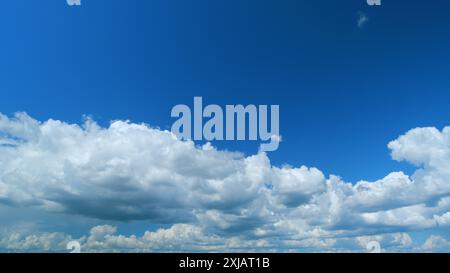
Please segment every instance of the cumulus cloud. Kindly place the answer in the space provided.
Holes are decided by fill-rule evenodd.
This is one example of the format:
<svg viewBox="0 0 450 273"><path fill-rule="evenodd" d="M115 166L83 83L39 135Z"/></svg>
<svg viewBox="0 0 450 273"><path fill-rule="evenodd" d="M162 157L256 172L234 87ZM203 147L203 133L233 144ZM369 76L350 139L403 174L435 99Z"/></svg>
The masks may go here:
<svg viewBox="0 0 450 273"><path fill-rule="evenodd" d="M9 232L4 232L0 233L0 249L5 249L12 252L62 252L65 250L67 243L72 240L71 236L60 232L55 232L29 233L21 231L11 231Z"/></svg>
<svg viewBox="0 0 450 273"><path fill-rule="evenodd" d="M238 235L230 236L222 236L206 233L199 226L188 224L176 224L169 228L147 231L140 235L133 234L128 236L119 234L116 227L108 225L95 226L85 235L79 238L73 238L66 234L57 232L51 233L47 232L39 233L14 232L3 234L4 238L0 240L0 248L5 248L11 251L40 251L71 252L66 247L69 242L79 242L81 252L89 253L102 252L262 252L295 252L304 251L327 252L367 252L371 250L366 247L372 242L377 242L383 246L382 252L415 251L419 248L423 251L432 251L449 245L444 238L433 235L422 245L413 242L407 233L396 233L379 235L335 238L307 238L300 240L279 240L275 237L259 238L246 238Z"/></svg>
<svg viewBox="0 0 450 273"><path fill-rule="evenodd" d="M450 242L447 241L447 240L440 236L436 235L431 235L419 249L425 252L448 252L448 250L450 246Z"/></svg>
<svg viewBox="0 0 450 273"><path fill-rule="evenodd" d="M287 249L320 246L334 247L345 238L354 238L376 234L394 234L450 225L450 203L450 126L440 130L433 128L416 128L388 144L393 160L407 161L417 166L417 171L411 177L401 172L393 172L376 181L347 182L334 175L327 176L318 169L304 166L296 167L280 167L272 165L268 156L262 152L251 156L215 149L210 143L200 147L189 141L180 141L170 132L127 121L115 121L105 128L88 119L81 125L50 119L42 123L21 112L11 118L0 114L0 203L4 206L39 209L51 212L74 214L94 219L121 221L143 220L157 224L168 224L172 228L147 233L141 237L116 235L115 227L102 226L94 228L86 238L85 244L91 250L109 249L120 248L119 243L145 250L148 244L145 238L152 238L152 245L158 245L159 235L175 234L181 236L171 244L174 249L205 246L207 251L223 250L220 245L267 249L283 246ZM408 242L407 237L398 237L399 242ZM21 238L22 242L34 241ZM171 245L163 242L162 247Z"/></svg>

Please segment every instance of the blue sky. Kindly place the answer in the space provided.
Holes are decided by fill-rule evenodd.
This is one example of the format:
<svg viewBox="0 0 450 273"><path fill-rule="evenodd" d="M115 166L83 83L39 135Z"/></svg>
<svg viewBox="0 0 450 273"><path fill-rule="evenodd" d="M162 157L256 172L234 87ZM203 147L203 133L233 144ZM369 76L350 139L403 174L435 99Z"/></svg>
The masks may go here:
<svg viewBox="0 0 450 273"><path fill-rule="evenodd" d="M9 116L18 111L24 111L37 120L57 119L69 123L81 124L87 114L104 127L112 120L128 119L135 123L143 122L167 130L171 127L170 109L177 104L192 104L193 96L202 96L205 104L279 104L282 141L279 150L268 155L273 165L311 166L319 168L325 175L335 174L352 183L362 180L372 181L380 179L394 170L412 174L416 168L410 164L392 160L387 144L412 128L432 126L440 130L448 124L450 97L448 75L450 37L449 2L444 0L383 1L381 7L370 7L362 0L343 1L201 0L189 1L167 0L107 0L83 0L81 7L69 7L64 0L53 1L11 0L0 10L0 31L2 39L0 54L0 91L4 97L0 102L0 112ZM256 154L259 143L254 142L212 143L220 149L238 150L248 155ZM115 223L127 231L144 230L148 226L132 223ZM369 19L362 27L358 27L358 18L362 13ZM70 231L80 234L85 227Z"/></svg>
<svg viewBox="0 0 450 273"><path fill-rule="evenodd" d="M330 173L338 173L348 179L377 178L387 170L399 168L390 160L385 144L410 128L421 126L444 126L450 111L447 106L449 84L446 78L450 37L445 13L450 4L440 0L427 5L422 1L386 1L382 7L370 7L363 1L332 2L326 1L199 1L127 1L86 1L82 7L71 8L63 1L13 1L2 12L1 88L8 96L0 104L3 114L24 111L39 119L57 118L79 123L83 114L89 114L102 123L114 119L128 119L166 128L171 126L170 109L177 103L191 103L194 95L204 96L205 103L280 104L283 144L273 158L276 162L318 166ZM358 10L366 13L371 18L363 30L357 27ZM247 148L253 153L259 146L255 143Z"/></svg>

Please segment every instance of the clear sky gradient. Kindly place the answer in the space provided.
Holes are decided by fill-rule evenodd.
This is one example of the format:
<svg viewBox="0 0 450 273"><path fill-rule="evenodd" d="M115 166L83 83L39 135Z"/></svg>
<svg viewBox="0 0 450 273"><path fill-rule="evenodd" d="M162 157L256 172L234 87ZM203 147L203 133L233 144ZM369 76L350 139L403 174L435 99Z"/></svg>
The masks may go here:
<svg viewBox="0 0 450 273"><path fill-rule="evenodd" d="M84 0L81 7L68 7L64 1L11 1L0 12L0 30L2 34L0 71L1 111L8 114L22 110L41 120L53 118L79 123L85 113L104 123L114 119L128 119L170 129L170 109L177 103L192 104L192 96L203 96L205 103L230 104L281 104L281 131L284 141L271 158L278 163L317 165L328 173L336 173L351 181L378 178L387 171L405 167L391 161L385 144L411 128L422 126L444 126L450 116L448 71L450 34L448 16L449 2L444 0L424 1L384 1L382 7L370 7L363 1L239 1L235 0L155 1ZM217 143L217 145L255 153L258 143ZM358 12L364 12L370 20L361 29L357 27Z"/></svg>

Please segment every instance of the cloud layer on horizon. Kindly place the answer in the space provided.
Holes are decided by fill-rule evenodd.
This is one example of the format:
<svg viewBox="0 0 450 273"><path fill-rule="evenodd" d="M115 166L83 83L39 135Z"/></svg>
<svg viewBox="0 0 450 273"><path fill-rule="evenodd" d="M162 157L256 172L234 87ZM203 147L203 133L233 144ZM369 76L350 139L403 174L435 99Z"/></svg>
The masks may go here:
<svg viewBox="0 0 450 273"><path fill-rule="evenodd" d="M51 119L44 122L37 121L24 113L17 113L13 119L0 114L0 202L3 206L39 209L66 214L76 214L89 218L122 222L144 220L157 224L166 224L172 227L165 230L147 232L141 237L115 235L114 227L109 227L108 239L136 244L136 250L145 250L147 235L155 239L156 234L182 234L188 232L187 238L195 238L188 242L174 241L174 248L208 246L208 251L223 250L222 245L235 244L235 249L289 249L308 248L307 242L319 249L332 249L346 240L371 236L389 236L409 242L403 234L410 231L450 226L450 126L440 130L430 127L411 130L388 144L393 160L410 162L418 167L411 177L401 172L394 172L377 181L362 181L352 184L334 175L326 176L318 168L273 166L265 153L248 156L237 153L217 150L209 144L199 147L190 141L180 141L170 132L127 121L114 121L105 129L88 118L82 126ZM23 242L24 238L4 235L0 244L0 248L22 249L18 247L6 247ZM106 237L89 241L90 236L99 230L91 230L91 234L83 239L88 249L98 250ZM60 233L43 233L63 241L71 236ZM433 246L447 244L434 236L428 245ZM115 250L108 242L104 249ZM37 234L34 241L41 239ZM209 245L202 241L214 242Z"/></svg>
<svg viewBox="0 0 450 273"><path fill-rule="evenodd" d="M0 249L16 252L67 252L71 250L67 248L69 243L76 242L80 244L80 251L85 253L108 252L235 252L369 252L373 251L382 252L448 252L450 244L445 238L437 235L431 235L422 243L416 242L406 233L395 233L363 236L328 238L312 237L299 240L277 240L273 238L247 238L240 236L220 236L212 234L206 234L201 227L189 224L176 224L169 228L152 231L146 231L141 235L124 235L118 234L117 227L109 225L101 225L91 228L88 234L76 239L62 232L29 232L21 230L0 233ZM374 243L378 245L380 249L374 249L369 246Z"/></svg>

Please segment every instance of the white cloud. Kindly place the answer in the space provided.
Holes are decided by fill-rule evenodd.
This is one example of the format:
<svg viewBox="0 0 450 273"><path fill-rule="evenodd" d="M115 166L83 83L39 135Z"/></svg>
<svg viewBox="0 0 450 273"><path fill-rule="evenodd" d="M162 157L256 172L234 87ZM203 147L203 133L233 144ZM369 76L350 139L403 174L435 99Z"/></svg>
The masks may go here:
<svg viewBox="0 0 450 273"><path fill-rule="evenodd" d="M420 250L431 252L435 252L448 251L450 244L447 240L440 236L436 235L431 235L425 242L421 247Z"/></svg>
<svg viewBox="0 0 450 273"><path fill-rule="evenodd" d="M358 28L362 29L367 23L369 21L369 17L364 13L362 12L358 12L358 17L357 24Z"/></svg>
<svg viewBox="0 0 450 273"><path fill-rule="evenodd" d="M18 231L15 231L7 233L3 232L2 236L0 238L0 249L6 249L10 251L20 252L24 251L31 252L60 252L64 251L67 243L72 240L70 236L63 233L56 232L52 233L46 232L35 234L29 234Z"/></svg>
<svg viewBox="0 0 450 273"><path fill-rule="evenodd" d="M96 226L91 229L89 233L79 238L74 238L63 233L54 232L36 233L17 232L5 233L0 241L0 248L5 248L11 251L41 251L70 252L66 247L67 243L73 241L80 242L81 252L89 253L98 252L312 252L368 252L368 244L375 241L379 243L383 252L400 252L431 251L448 247L448 242L441 237L432 235L423 245L414 242L407 233L395 233L379 235L348 237L327 238L311 237L299 240L286 238L281 240L275 237L259 238L248 238L240 235L226 236L221 236L213 234L208 234L198 226L189 224L176 224L169 228L147 231L140 235L119 235L116 227L108 225Z"/></svg>
<svg viewBox="0 0 450 273"><path fill-rule="evenodd" d="M176 233L191 232L186 236L197 242L212 241L212 245L207 244L208 250L219 249L220 242L227 241L228 245L267 248L287 247L330 246L336 243L335 238L351 238L376 234L394 234L405 231L425 229L448 225L450 209L450 126L440 131L435 128L416 128L388 144L394 159L408 161L418 166L418 170L411 176L398 172L391 173L376 181L361 181L355 184L346 182L334 175L327 177L318 169L302 166L297 168L273 166L265 153L247 156L241 154L217 150L209 144L199 148L189 141L179 141L169 132L125 121L115 121L105 129L89 119L81 126L54 120L39 122L21 112L13 118L0 115L0 204L7 206L38 209L80 215L93 219L122 221L143 220L153 223L167 223L173 227L157 234L170 234L171 229L182 229ZM104 226L93 229L86 242L91 249L104 249L104 242L129 245L141 244L140 250L145 248L145 238L115 235L116 229ZM181 237L173 242L173 250L194 243L181 242ZM150 232L145 237L157 236Z"/></svg>

